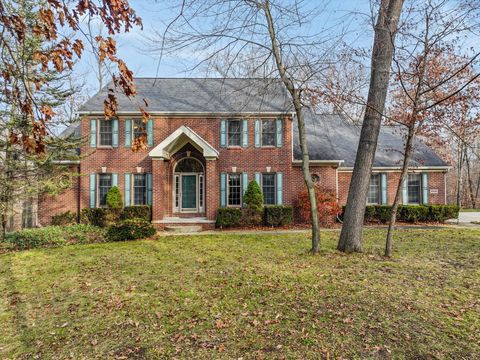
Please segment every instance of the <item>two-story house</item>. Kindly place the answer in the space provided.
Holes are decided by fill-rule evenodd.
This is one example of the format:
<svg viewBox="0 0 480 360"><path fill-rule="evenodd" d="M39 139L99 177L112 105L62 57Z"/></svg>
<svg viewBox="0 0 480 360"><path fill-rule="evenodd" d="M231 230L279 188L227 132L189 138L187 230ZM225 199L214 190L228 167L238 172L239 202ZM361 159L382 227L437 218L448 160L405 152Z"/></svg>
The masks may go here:
<svg viewBox="0 0 480 360"><path fill-rule="evenodd" d="M107 86L83 105L79 112L81 116L80 134L88 140L80 151L85 157L76 165L82 176L73 188L54 198L44 198L39 205L40 224L47 224L55 213L68 210L76 212L83 208L105 206L107 193L110 187L119 186L126 206L147 204L152 206L152 222L159 228L175 224L200 224L205 228L213 227L218 207L241 207L244 192L250 180L257 180L263 192L265 205L284 204L293 205L300 191L304 189L296 122L289 98L282 84L276 80L254 79L136 78L138 97L132 100L118 94L118 116L114 119L104 119L103 102L107 95ZM360 132L359 128L350 124L341 115L319 115L306 111L306 122L312 174L322 189L335 193L340 204L345 204ZM445 203L445 174L449 167L425 144L417 142L410 173L403 189L403 202L411 204ZM403 141L400 133L386 127L381 132L369 189L368 203L388 204L392 202L398 181L401 162ZM131 145L146 134L147 149L134 152ZM144 99L148 105L147 110L151 117L147 123L143 123L139 107L145 107Z"/></svg>

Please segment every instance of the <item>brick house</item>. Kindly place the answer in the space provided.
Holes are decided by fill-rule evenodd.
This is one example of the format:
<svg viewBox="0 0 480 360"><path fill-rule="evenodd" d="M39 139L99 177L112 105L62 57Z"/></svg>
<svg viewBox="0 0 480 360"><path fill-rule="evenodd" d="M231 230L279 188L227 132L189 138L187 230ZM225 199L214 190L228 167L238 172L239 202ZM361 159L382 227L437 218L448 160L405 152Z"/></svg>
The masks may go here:
<svg viewBox="0 0 480 360"><path fill-rule="evenodd" d="M107 120L103 119L103 102L106 97L108 86L90 99L80 108L81 124L74 131L87 139L80 151L83 159L77 164L71 164L81 175L73 188L53 198L42 198L39 207L39 223L47 224L55 213L68 210L76 212L83 208L105 206L105 194L111 186L118 186L123 195L125 206L147 204L152 205L152 222L159 228L174 224L200 224L205 228L214 227L217 209L224 206L241 206L243 194L250 180L256 180L262 188L266 205L280 204L291 205L304 188L301 167L296 121L283 85L275 80L243 79L209 79L137 78L138 101L118 95L119 106L117 119ZM312 175L322 188L336 195L340 204L345 204L359 136L360 129L350 124L340 115L319 115L307 110L306 121ZM441 204L445 203L447 165L425 144L417 142L411 170L403 191L403 203L416 204L430 203ZM384 127L381 132L370 185L368 202L387 204L393 201L401 163L402 136L393 129ZM148 149L133 152L131 147L136 138L146 134ZM142 121L139 107L143 105L143 98L147 103L151 118L145 125Z"/></svg>

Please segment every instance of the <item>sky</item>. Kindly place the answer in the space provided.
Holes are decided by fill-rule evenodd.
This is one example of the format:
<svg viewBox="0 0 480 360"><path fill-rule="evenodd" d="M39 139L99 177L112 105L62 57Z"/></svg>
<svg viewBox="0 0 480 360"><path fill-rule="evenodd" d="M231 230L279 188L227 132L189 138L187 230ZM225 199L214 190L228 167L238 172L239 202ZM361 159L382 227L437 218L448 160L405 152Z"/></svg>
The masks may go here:
<svg viewBox="0 0 480 360"><path fill-rule="evenodd" d="M177 13L168 7L180 1L174 0L169 2L156 0L131 0L130 4L142 19L144 27L142 31L139 27L130 32L122 34L116 38L119 48L119 55L127 64L137 77L173 77L204 76L203 71L190 71L189 55L188 51L174 57L170 56L164 56L159 64L158 54L152 53L147 37L151 35L154 29L162 31ZM369 0L330 0L327 4L325 11L309 25L313 28L330 23L337 23L338 19L348 17L351 39L359 46L369 47L373 41L373 36L366 22L366 16L360 14L369 14L370 10ZM98 85L92 67L93 62L91 54L85 53L79 65L78 71L86 80L88 94L97 89ZM317 5L319 0L304 0L308 7ZM332 29L333 37L337 30Z"/></svg>

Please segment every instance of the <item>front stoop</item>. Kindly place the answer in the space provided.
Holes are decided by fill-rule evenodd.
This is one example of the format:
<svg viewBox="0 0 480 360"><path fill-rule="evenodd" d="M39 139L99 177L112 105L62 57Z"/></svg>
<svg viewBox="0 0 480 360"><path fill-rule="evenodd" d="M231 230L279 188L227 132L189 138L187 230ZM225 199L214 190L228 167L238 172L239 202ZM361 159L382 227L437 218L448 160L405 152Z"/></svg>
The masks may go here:
<svg viewBox="0 0 480 360"><path fill-rule="evenodd" d="M159 230L164 230L169 232L182 233L198 232L204 230L211 230L215 228L215 220L209 220L204 217L178 218L180 217L166 217L161 220L156 220L152 221L153 225Z"/></svg>
<svg viewBox="0 0 480 360"><path fill-rule="evenodd" d="M198 225L169 225L164 227L165 232L178 233L194 233L202 231L202 226Z"/></svg>

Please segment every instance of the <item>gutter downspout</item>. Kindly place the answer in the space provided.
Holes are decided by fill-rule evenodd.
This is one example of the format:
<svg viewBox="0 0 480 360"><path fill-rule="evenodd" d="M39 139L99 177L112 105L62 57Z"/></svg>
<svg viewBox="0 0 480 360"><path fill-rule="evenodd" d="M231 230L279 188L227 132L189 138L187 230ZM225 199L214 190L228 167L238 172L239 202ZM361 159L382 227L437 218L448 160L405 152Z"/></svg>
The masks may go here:
<svg viewBox="0 0 480 360"><path fill-rule="evenodd" d="M81 193L80 194L81 188L80 169L80 164L78 164L77 167L77 172L78 176L77 183L77 218L76 220L79 225L80 222L80 211L81 211L80 207Z"/></svg>

